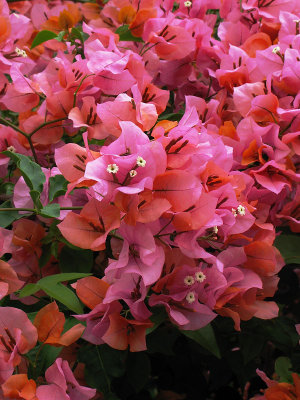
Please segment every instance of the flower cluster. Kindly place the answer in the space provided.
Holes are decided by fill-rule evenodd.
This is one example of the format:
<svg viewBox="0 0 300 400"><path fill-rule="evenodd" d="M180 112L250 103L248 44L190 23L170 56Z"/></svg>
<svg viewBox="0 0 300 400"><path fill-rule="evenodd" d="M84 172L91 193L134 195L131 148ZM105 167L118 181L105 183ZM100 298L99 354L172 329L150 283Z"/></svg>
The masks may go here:
<svg viewBox="0 0 300 400"><path fill-rule="evenodd" d="M80 337L96 345L105 343L118 350L142 351L146 349L146 332L154 326L151 317L162 308L171 322L182 330L198 330L219 316L232 318L236 330L240 330L240 323L253 317L268 319L278 316L278 305L269 299L277 289L278 273L284 264L279 252L274 246L275 228L285 226L295 233L300 232L299 187L300 141L300 2L290 0L200 0L171 2L167 0L110 0L104 4L57 0L8 3L0 0L0 151L0 183L8 188L3 199L19 210L0 230L0 297L10 296L27 304L36 304L45 289L40 285L21 299L14 293L62 271L57 261L67 245L95 252L93 276L86 276L71 285L77 296L90 312L76 312L76 318L86 323L86 329L81 323L62 335L63 327L51 338L44 332L38 332L40 342L58 346L71 344ZM56 396L58 390L67 391L63 398L90 398L95 394L92 389L82 388L74 379L67 362L59 359L46 372L47 386L39 386L35 394L35 382L21 374L11 376L23 353L35 346L38 333L26 335L33 326L12 317L21 327L9 321L1 339L0 374L4 395L27 399L22 393L27 390L40 400ZM34 329L43 330L50 316L59 313L55 303L39 310ZM44 179L40 187L37 172L32 179L30 172L35 164ZM43 41L40 32L54 33ZM30 168L23 165L33 157Z"/></svg>

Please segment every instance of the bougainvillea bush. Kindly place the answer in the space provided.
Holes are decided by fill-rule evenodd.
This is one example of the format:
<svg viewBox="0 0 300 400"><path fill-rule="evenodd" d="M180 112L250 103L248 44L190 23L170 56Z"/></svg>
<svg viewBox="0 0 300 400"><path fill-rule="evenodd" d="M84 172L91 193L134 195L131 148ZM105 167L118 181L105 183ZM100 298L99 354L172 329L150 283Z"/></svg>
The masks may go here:
<svg viewBox="0 0 300 400"><path fill-rule="evenodd" d="M0 0L0 15L0 373L1 399L49 400L128 399L300 399L299 312L298 284L299 280L300 186L300 2L296 0L101 0L94 1L34 0L20 1Z"/></svg>

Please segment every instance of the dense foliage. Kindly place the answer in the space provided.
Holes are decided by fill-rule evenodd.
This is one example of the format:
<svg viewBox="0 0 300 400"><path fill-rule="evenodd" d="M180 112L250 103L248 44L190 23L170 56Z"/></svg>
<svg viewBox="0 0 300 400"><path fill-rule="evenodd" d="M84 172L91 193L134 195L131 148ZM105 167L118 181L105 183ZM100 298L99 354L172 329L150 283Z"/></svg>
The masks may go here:
<svg viewBox="0 0 300 400"><path fill-rule="evenodd" d="M296 0L110 0L106 1L24 0L0 0L0 398L33 400L144 399L237 399L300 400L299 306L300 152L300 3Z"/></svg>

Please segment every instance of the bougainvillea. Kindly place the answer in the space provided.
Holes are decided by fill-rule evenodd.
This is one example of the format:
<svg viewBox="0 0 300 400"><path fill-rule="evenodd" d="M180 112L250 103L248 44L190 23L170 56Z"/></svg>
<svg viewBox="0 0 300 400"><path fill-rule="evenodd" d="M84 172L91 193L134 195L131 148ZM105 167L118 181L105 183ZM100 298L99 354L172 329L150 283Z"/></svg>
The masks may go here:
<svg viewBox="0 0 300 400"><path fill-rule="evenodd" d="M279 273L286 262L298 262L292 247L300 232L299 206L300 124L300 2L291 0L195 0L191 1L147 0L69 1L59 0L1 1L0 6L0 223L0 381L3 397L29 400L115 398L110 381L124 372L105 372L103 357L111 360L117 353L123 368L132 353L147 351L152 338L163 327L169 327L197 342L217 357L221 355L213 329L215 321L233 322L235 332L240 332L245 321L272 320L279 315L279 305L272 299L278 287ZM274 399L287 391L286 400L299 398L299 377L295 372L292 383L267 382L269 387L260 398ZM103 376L98 382L92 374L94 354L98 355ZM293 345L297 333L292 326Z"/></svg>

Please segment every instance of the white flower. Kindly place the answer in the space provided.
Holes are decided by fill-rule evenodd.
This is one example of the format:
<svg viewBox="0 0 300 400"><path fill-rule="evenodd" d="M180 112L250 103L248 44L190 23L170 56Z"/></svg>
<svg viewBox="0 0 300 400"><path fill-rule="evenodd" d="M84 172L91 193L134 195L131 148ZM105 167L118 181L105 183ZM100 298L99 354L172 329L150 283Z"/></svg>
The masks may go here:
<svg viewBox="0 0 300 400"><path fill-rule="evenodd" d="M273 48L272 53L277 54L279 51L280 53L280 48L281 47L277 46Z"/></svg>
<svg viewBox="0 0 300 400"><path fill-rule="evenodd" d="M131 170L129 173L130 177L132 177L132 178L136 176L137 175L137 171L135 170Z"/></svg>
<svg viewBox="0 0 300 400"><path fill-rule="evenodd" d="M184 2L184 6L189 8L190 7L192 6L192 2L188 0Z"/></svg>
<svg viewBox="0 0 300 400"><path fill-rule="evenodd" d="M246 210L244 206L240 205L237 207L237 213L242 216L244 216L246 214Z"/></svg>
<svg viewBox="0 0 300 400"><path fill-rule="evenodd" d="M193 285L195 281L194 280L193 276L189 276L189 275L185 277L184 280L185 285L189 286Z"/></svg>
<svg viewBox="0 0 300 400"><path fill-rule="evenodd" d="M237 218L237 210L233 208L231 209L233 210L231 210L235 218L236 216Z"/></svg>
<svg viewBox="0 0 300 400"><path fill-rule="evenodd" d="M218 232L218 227L216 226L213 227L213 231L216 235Z"/></svg>
<svg viewBox="0 0 300 400"><path fill-rule="evenodd" d="M9 146L9 148L8 146L6 150L12 152L16 152L16 150L14 146Z"/></svg>
<svg viewBox="0 0 300 400"><path fill-rule="evenodd" d="M191 304L191 303L195 302L195 293L193 292L189 292L186 296L186 301Z"/></svg>
<svg viewBox="0 0 300 400"><path fill-rule="evenodd" d="M201 283L206 279L206 275L201 271L199 271L195 273L195 275L196 281Z"/></svg>
<svg viewBox="0 0 300 400"><path fill-rule="evenodd" d="M141 156L138 156L137 159L137 165L141 167L145 167L146 163L146 159L145 161Z"/></svg>
<svg viewBox="0 0 300 400"><path fill-rule="evenodd" d="M114 174L116 174L118 172L119 168L117 164L109 164L107 167L107 172Z"/></svg>
<svg viewBox="0 0 300 400"><path fill-rule="evenodd" d="M15 51L18 56L21 56L25 58L27 57L27 55L26 51L22 50L17 47L16 46Z"/></svg>

